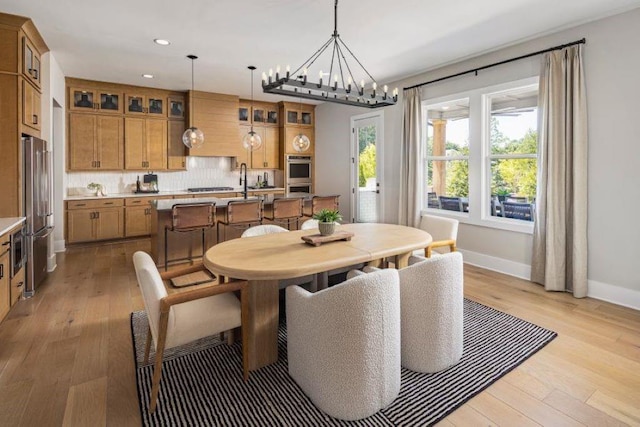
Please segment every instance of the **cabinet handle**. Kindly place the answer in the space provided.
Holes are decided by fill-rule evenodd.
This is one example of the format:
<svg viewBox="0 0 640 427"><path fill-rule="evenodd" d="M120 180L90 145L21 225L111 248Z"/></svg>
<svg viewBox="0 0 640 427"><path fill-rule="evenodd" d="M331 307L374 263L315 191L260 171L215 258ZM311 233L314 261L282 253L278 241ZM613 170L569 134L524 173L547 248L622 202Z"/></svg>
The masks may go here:
<svg viewBox="0 0 640 427"><path fill-rule="evenodd" d="M101 168L101 161L98 161L98 167Z"/></svg>
<svg viewBox="0 0 640 427"><path fill-rule="evenodd" d="M95 214L94 212L90 212L90 219L94 219L95 218Z"/></svg>
<svg viewBox="0 0 640 427"><path fill-rule="evenodd" d="M82 206L86 206L86 204L82 203L84 204L77 204L74 206L78 207Z"/></svg>
<svg viewBox="0 0 640 427"><path fill-rule="evenodd" d="M34 114L33 117L33 124L37 125L38 123L38 116Z"/></svg>
<svg viewBox="0 0 640 427"><path fill-rule="evenodd" d="M34 79L37 80L38 80L38 70L33 68L29 69L29 72Z"/></svg>
<svg viewBox="0 0 640 427"><path fill-rule="evenodd" d="M4 264L0 264L0 278L1 280L4 276Z"/></svg>
<svg viewBox="0 0 640 427"><path fill-rule="evenodd" d="M96 212L96 218L100 218L100 212Z"/></svg>
<svg viewBox="0 0 640 427"><path fill-rule="evenodd" d="M112 205L115 203L113 202L106 202L103 204L108 205Z"/></svg>
<svg viewBox="0 0 640 427"><path fill-rule="evenodd" d="M8 246L10 243L10 241L9 241L2 243L2 246Z"/></svg>
<svg viewBox="0 0 640 427"><path fill-rule="evenodd" d="M16 286L16 288L20 288L24 285L24 281L19 282Z"/></svg>

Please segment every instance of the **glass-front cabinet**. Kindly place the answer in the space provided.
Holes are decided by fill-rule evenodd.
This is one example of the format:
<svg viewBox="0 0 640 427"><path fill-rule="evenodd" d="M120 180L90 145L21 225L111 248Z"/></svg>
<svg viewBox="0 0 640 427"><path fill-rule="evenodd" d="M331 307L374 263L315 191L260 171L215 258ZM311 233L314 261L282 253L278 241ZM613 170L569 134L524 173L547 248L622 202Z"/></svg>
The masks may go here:
<svg viewBox="0 0 640 427"><path fill-rule="evenodd" d="M168 112L169 118L174 119L184 119L185 109L185 103L184 98L173 96L168 97Z"/></svg>
<svg viewBox="0 0 640 427"><path fill-rule="evenodd" d="M248 124L261 125L278 126L279 122L278 117L278 109L276 104L263 103L259 102L254 102L253 108L251 105L251 101L241 100L239 105L238 114L238 119L240 124Z"/></svg>
<svg viewBox="0 0 640 427"><path fill-rule="evenodd" d="M284 113L285 115L286 125L314 126L313 110L305 107L305 106L299 107L301 106L293 104L291 105L285 105Z"/></svg>
<svg viewBox="0 0 640 427"><path fill-rule="evenodd" d="M78 88L72 87L70 90L70 110L79 111L86 111L106 113L122 114L123 110L122 105L122 93L114 92L107 90L101 90L85 88Z"/></svg>
<svg viewBox="0 0 640 427"><path fill-rule="evenodd" d="M29 81L31 81L37 88L41 88L41 77L40 72L41 64L40 55L33 45L27 37L23 37L23 73Z"/></svg>
<svg viewBox="0 0 640 427"><path fill-rule="evenodd" d="M166 99L161 96L126 93L126 97L125 114L132 115L144 115L160 117L166 117L167 113L166 106L167 106ZM183 107L181 107L181 111L183 111ZM174 103L174 108L176 107Z"/></svg>

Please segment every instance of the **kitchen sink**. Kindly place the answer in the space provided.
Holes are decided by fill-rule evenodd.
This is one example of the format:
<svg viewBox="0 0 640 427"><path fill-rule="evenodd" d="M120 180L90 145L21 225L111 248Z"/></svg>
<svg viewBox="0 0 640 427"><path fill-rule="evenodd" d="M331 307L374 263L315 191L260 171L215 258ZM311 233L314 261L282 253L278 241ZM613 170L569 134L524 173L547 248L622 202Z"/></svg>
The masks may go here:
<svg viewBox="0 0 640 427"><path fill-rule="evenodd" d="M259 187L255 186L249 186L246 188L254 190L259 189L272 189L277 187L273 185L266 185L268 186L263 186Z"/></svg>

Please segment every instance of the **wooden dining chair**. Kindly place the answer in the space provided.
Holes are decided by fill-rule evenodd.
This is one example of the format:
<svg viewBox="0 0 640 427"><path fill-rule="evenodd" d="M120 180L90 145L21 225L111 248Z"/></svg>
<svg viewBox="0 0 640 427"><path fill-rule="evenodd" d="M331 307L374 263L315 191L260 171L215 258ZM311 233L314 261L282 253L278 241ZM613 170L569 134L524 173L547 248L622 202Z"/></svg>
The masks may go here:
<svg viewBox="0 0 640 427"><path fill-rule="evenodd" d="M205 269L202 265L193 266L160 274L151 256L139 250L133 256L134 265L149 323L146 340L144 361L148 364L151 344L153 342L156 351L149 405L149 412L153 413L156 408L162 370L162 362L165 350L186 344L199 339L237 328L248 323L247 281L233 281L229 283L197 288L168 295L163 279L168 279ZM242 341L243 375L245 382L249 377L248 334L243 330ZM233 294L240 291L240 300Z"/></svg>
<svg viewBox="0 0 640 427"><path fill-rule="evenodd" d="M335 210L339 210L339 195L332 195L328 196L314 196L312 197L310 209L305 212L304 216L313 217L317 213L323 209Z"/></svg>

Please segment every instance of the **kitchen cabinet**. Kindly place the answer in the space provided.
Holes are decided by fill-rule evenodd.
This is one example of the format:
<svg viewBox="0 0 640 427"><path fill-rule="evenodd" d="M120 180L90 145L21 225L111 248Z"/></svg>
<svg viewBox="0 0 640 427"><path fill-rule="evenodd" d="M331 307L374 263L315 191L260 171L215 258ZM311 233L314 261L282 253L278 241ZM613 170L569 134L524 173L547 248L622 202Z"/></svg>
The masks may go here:
<svg viewBox="0 0 640 427"><path fill-rule="evenodd" d="M123 93L109 88L73 87L69 87L69 111L82 112L90 112L104 114L123 114Z"/></svg>
<svg viewBox="0 0 640 427"><path fill-rule="evenodd" d="M22 184L19 178L22 173L23 161L21 151L20 137L24 134L37 137L41 136L40 126L41 76L40 69L41 63L40 59L49 49L31 20L24 17L0 13L0 139L2 146L0 158L0 194L2 198L0 205L0 217L17 217L23 215L22 208L23 203Z"/></svg>
<svg viewBox="0 0 640 427"><path fill-rule="evenodd" d="M253 151L245 150L241 155L237 157L237 168L242 161L247 164L249 169L275 169L279 168L279 129L274 127L266 126L259 126L253 125L254 131L262 137L263 145L259 150ZM240 126L239 141L250 131L251 126L245 125Z"/></svg>
<svg viewBox="0 0 640 427"><path fill-rule="evenodd" d="M314 119L314 114L315 106L307 104L303 104L286 102L280 102L280 110L285 126L292 125L296 125L304 127L314 127L315 124Z"/></svg>
<svg viewBox="0 0 640 427"><path fill-rule="evenodd" d="M68 169L72 171L91 170L120 170L124 167L123 136L123 121L122 117L69 113L68 145Z"/></svg>
<svg viewBox="0 0 640 427"><path fill-rule="evenodd" d="M201 147L189 149L189 156L205 156L242 157L244 149L238 137L238 112L239 100L238 96L210 93L195 91L189 91L190 120L187 126L199 128L204 134L204 143Z"/></svg>
<svg viewBox="0 0 640 427"><path fill-rule="evenodd" d="M10 304L12 307L18 302L22 295L25 283L25 269L23 266L15 275L15 276L10 279Z"/></svg>
<svg viewBox="0 0 640 427"><path fill-rule="evenodd" d="M150 235L151 229L151 222L150 218L151 212L151 207L148 205L138 206L129 206L125 207L125 237L146 236Z"/></svg>
<svg viewBox="0 0 640 427"><path fill-rule="evenodd" d="M10 249L9 245L10 241L10 233L6 233L0 237L0 313L0 322L6 316L9 311L11 305L10 294Z"/></svg>
<svg viewBox="0 0 640 427"><path fill-rule="evenodd" d="M286 126L281 128L280 141L284 154L297 154L310 155L314 153L314 129L301 126ZM305 135L310 139L310 145L307 151L301 152L296 151L293 146L293 139L301 133Z"/></svg>
<svg viewBox="0 0 640 427"><path fill-rule="evenodd" d="M168 137L167 160L167 169L172 170L186 170L186 146L183 144L182 139L183 134L186 129L185 126L184 121L180 120L168 120Z"/></svg>
<svg viewBox="0 0 640 427"><path fill-rule="evenodd" d="M168 115L170 119L184 119L185 108L185 104L184 97L181 97L173 95L168 97Z"/></svg>
<svg viewBox="0 0 640 427"><path fill-rule="evenodd" d="M148 169L155 170L162 170L167 169L167 121L144 118L135 118L125 117L125 169L132 170Z"/></svg>
<svg viewBox="0 0 640 427"><path fill-rule="evenodd" d="M22 101L23 109L22 124L38 131L41 131L41 94L28 80L22 80Z"/></svg>
<svg viewBox="0 0 640 427"><path fill-rule="evenodd" d="M70 243L115 239L124 237L124 211L122 199L105 199L103 200L90 200L67 202L67 241Z"/></svg>
<svg viewBox="0 0 640 427"><path fill-rule="evenodd" d="M23 36L22 39L23 43L22 70L24 77L40 90L41 86L41 56L39 51L27 36Z"/></svg>
<svg viewBox="0 0 640 427"><path fill-rule="evenodd" d="M240 124L249 124L269 126L279 126L279 109L277 104L258 102L253 101L253 108L250 100L240 100L238 111L238 120Z"/></svg>
<svg viewBox="0 0 640 427"><path fill-rule="evenodd" d="M166 97L158 94L127 93L125 97L126 100L125 115L140 115L158 117L167 117L167 106Z"/></svg>

